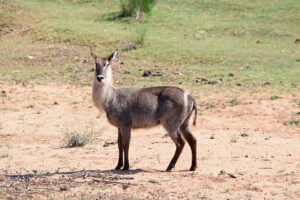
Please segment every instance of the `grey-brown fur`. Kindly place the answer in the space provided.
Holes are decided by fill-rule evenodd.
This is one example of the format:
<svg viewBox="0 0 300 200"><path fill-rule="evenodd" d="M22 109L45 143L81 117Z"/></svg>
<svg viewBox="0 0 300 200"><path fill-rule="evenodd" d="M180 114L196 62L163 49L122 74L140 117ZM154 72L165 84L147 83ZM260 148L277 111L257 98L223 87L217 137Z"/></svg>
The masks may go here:
<svg viewBox="0 0 300 200"><path fill-rule="evenodd" d="M129 169L128 153L131 134L131 130L135 128L141 128L152 127L161 124L166 130L176 145L176 152L167 169L169 171L174 168L185 144L185 140L189 143L192 153L192 164L190 170L194 170L197 168L196 149L196 139L189 130L190 121L195 113L194 124L195 126L197 113L196 103L194 99L182 89L175 87L157 87L134 89L136 88L116 88L112 86L111 71L110 62L118 56L118 50L107 58L98 58L92 50L91 55L95 58L96 66L93 85L93 100L96 107L101 110L105 111L109 122L114 126L118 128L118 136L119 160L116 169L123 168L125 170ZM125 157L123 166L123 151Z"/></svg>

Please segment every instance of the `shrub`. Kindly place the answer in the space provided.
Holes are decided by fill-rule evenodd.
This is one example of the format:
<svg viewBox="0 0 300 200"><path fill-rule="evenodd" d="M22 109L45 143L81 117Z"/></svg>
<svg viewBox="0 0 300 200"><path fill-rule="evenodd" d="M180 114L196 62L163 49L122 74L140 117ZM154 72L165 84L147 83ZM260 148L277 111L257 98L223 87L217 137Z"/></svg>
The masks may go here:
<svg viewBox="0 0 300 200"><path fill-rule="evenodd" d="M93 123L83 126L82 123L77 120L74 121L74 122L67 125L66 124L66 128L63 142L65 147L80 147L85 145L89 143L94 141L98 137L102 134L102 130L101 132L95 132Z"/></svg>
<svg viewBox="0 0 300 200"><path fill-rule="evenodd" d="M139 17L140 12L145 13L149 13L151 12L153 7L156 2L156 0L120 0L121 10L121 15L124 17Z"/></svg>
<svg viewBox="0 0 300 200"><path fill-rule="evenodd" d="M85 145L93 140L93 138L92 136L88 134L84 134L76 132L65 133L65 145L68 147L80 147Z"/></svg>

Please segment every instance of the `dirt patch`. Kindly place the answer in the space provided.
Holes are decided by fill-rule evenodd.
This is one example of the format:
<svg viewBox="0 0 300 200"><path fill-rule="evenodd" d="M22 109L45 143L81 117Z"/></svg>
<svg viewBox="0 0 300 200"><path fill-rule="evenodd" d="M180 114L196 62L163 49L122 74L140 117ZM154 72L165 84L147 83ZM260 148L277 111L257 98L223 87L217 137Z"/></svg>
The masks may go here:
<svg viewBox="0 0 300 200"><path fill-rule="evenodd" d="M191 165L191 154L188 146L184 148L183 152L173 172L164 172L176 148L173 143L161 127L133 131L130 149L130 158L131 170L127 172L112 170L117 163L118 152L116 143L117 135L117 130L108 124L103 113L99 113L92 104L90 87L77 87L69 85L55 84L29 84L25 87L20 85L11 86L1 83L1 91L5 91L0 98L0 171L0 198L59 199L67 198L76 199L133 199L137 198L146 199L279 199L300 199L300 193L300 154L299 150L300 134L299 126L294 125L286 126L283 122L300 117L292 114L299 112L299 105L296 103L300 96L282 95L280 99L270 100L271 94L242 94L237 97L228 93L204 95L198 97L199 109L201 113L198 117L198 125L191 130L197 138L199 169L195 172L186 171ZM84 133L91 130L96 137L92 143L80 148L65 148L63 142L65 133L74 130Z"/></svg>

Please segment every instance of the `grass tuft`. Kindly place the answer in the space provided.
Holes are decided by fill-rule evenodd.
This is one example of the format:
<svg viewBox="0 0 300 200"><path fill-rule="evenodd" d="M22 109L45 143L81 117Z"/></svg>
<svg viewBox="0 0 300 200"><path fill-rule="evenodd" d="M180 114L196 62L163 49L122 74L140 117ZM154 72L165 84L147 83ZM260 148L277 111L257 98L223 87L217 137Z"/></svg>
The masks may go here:
<svg viewBox="0 0 300 200"><path fill-rule="evenodd" d="M80 147L85 145L93 141L93 137L92 136L88 134L84 134L75 132L65 133L65 143L66 147Z"/></svg>
<svg viewBox="0 0 300 200"><path fill-rule="evenodd" d="M284 122L284 125L287 126L294 126L292 125L299 126L300 124L300 120L292 119L292 120Z"/></svg>
<svg viewBox="0 0 300 200"><path fill-rule="evenodd" d="M231 106L235 106L239 104L240 103L238 99L237 98L233 98L233 99L229 101L230 105Z"/></svg>
<svg viewBox="0 0 300 200"><path fill-rule="evenodd" d="M94 130L94 123L92 122L91 121L88 125L82 126L82 123L77 119L75 119L75 121L66 124L66 128L64 138L63 140L65 148L66 147L81 147L96 140L102 135L102 131L97 132L97 131Z"/></svg>
<svg viewBox="0 0 300 200"><path fill-rule="evenodd" d="M270 100L275 100L283 98L279 96L274 95L276 96L272 96L271 95Z"/></svg>
<svg viewBox="0 0 300 200"><path fill-rule="evenodd" d="M232 143L237 143L237 138L236 137L232 137L230 141Z"/></svg>
<svg viewBox="0 0 300 200"><path fill-rule="evenodd" d="M143 27L137 30L136 41L135 40L136 44L138 44L140 46L142 46L144 44L145 40L146 32L146 28Z"/></svg>
<svg viewBox="0 0 300 200"><path fill-rule="evenodd" d="M126 17L134 17L138 18L142 11L142 13L151 13L152 9L156 2L156 0L120 0L121 10L121 16Z"/></svg>

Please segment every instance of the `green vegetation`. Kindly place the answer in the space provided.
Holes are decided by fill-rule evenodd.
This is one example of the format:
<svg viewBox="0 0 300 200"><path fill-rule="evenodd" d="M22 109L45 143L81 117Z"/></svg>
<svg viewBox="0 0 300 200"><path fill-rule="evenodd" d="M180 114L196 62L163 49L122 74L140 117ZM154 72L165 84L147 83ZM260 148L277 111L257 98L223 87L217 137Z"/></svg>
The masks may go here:
<svg viewBox="0 0 300 200"><path fill-rule="evenodd" d="M99 138L102 134L102 130L98 131L94 131L94 122L90 121L87 125L83 125L79 120L75 118L73 122L69 122L65 124L65 128L66 128L64 137L63 142L65 147L80 147L85 146L85 145L94 141L99 140Z"/></svg>
<svg viewBox="0 0 300 200"><path fill-rule="evenodd" d="M293 126L293 125L297 126L300 125L300 120L292 119L289 121L284 122L284 125L289 126Z"/></svg>
<svg viewBox="0 0 300 200"><path fill-rule="evenodd" d="M274 95L276 96L271 96L270 99L272 100L281 99L283 97L278 96Z"/></svg>
<svg viewBox="0 0 300 200"><path fill-rule="evenodd" d="M9 157L9 154L7 153L2 153L1 158L5 158Z"/></svg>
<svg viewBox="0 0 300 200"><path fill-rule="evenodd" d="M239 104L240 103L238 99L237 98L233 98L233 99L229 101L230 106L235 106Z"/></svg>
<svg viewBox="0 0 300 200"><path fill-rule="evenodd" d="M93 141L93 139L91 135L85 134L75 132L65 133L65 146L70 147L80 147L85 145Z"/></svg>
<svg viewBox="0 0 300 200"><path fill-rule="evenodd" d="M132 51L120 52L120 59L126 64L120 66L132 73L128 74L120 73L124 70L115 70L114 79L117 83L132 87L139 87L161 85L181 85L185 88L193 88L194 93L203 88L225 89L234 87L248 90L257 89L299 90L300 64L300 44L294 42L300 31L300 3L296 0L281 1L277 0L267 1L239 0L190 0L186 1L174 0L157 1L150 15L139 20L132 18L124 18L116 17L120 12L120 0L46 0L42 1L32 0L0 1L0 81L26 85L27 80L56 81L84 85L91 83L91 70L93 63L89 53L89 47L93 46L100 56L107 56L117 48L120 49L134 38L142 45ZM163 76L140 77L144 70L158 71L163 72ZM209 80L204 82L195 82L200 77ZM138 32L141 22L143 28Z"/></svg>
<svg viewBox="0 0 300 200"><path fill-rule="evenodd" d="M237 138L236 137L232 137L230 140L231 143L237 143Z"/></svg>
<svg viewBox="0 0 300 200"><path fill-rule="evenodd" d="M153 7L156 2L156 0L120 0L121 10L121 16L126 17L137 17L138 19L139 12L148 13L150 13L151 12Z"/></svg>

